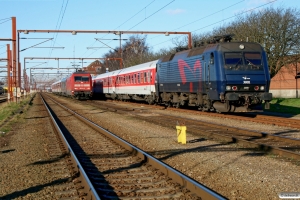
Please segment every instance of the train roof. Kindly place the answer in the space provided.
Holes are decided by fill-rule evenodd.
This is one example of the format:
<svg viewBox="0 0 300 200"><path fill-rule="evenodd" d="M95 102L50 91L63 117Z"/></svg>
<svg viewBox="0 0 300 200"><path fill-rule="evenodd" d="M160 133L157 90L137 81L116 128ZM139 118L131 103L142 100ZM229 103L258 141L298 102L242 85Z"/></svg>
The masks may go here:
<svg viewBox="0 0 300 200"><path fill-rule="evenodd" d="M262 52L263 50L262 46L258 43L252 42L239 41L237 42L225 42L209 44L191 49L178 52L174 54L170 54L163 57L159 60L160 63L165 62L173 61L177 61L179 59L186 59L184 58L200 55L206 52L218 51L227 52L241 52L239 51L251 52L255 51Z"/></svg>
<svg viewBox="0 0 300 200"><path fill-rule="evenodd" d="M60 82L64 81L70 77L74 74L77 75L82 75L80 74L85 75L92 75L88 72L83 71L79 71L77 72L73 72L65 77L64 77L57 81L51 84L51 85L56 84Z"/></svg>
<svg viewBox="0 0 300 200"><path fill-rule="evenodd" d="M57 81L51 84L52 85L62 82L61 81L60 79L59 81Z"/></svg>
<svg viewBox="0 0 300 200"><path fill-rule="evenodd" d="M125 68L118 70L101 74L93 78L94 79L96 79L111 76L120 75L129 73L138 71L142 71L144 70L156 68L156 64L158 61L159 60L155 60L153 61L149 61L151 62L144 63L137 65L126 68Z"/></svg>

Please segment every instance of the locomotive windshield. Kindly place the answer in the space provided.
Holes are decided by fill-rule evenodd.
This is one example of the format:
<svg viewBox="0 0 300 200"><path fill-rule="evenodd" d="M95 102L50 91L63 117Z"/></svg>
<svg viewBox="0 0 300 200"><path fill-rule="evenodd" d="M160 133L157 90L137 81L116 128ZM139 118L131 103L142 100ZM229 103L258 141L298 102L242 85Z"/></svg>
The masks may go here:
<svg viewBox="0 0 300 200"><path fill-rule="evenodd" d="M262 55L258 52L249 52L245 53L237 52L228 52L224 53L225 64L225 68L226 70L241 71L259 71L263 70L261 56Z"/></svg>
<svg viewBox="0 0 300 200"><path fill-rule="evenodd" d="M75 77L75 82L85 82L89 81L89 77L87 76L75 76L74 79Z"/></svg>

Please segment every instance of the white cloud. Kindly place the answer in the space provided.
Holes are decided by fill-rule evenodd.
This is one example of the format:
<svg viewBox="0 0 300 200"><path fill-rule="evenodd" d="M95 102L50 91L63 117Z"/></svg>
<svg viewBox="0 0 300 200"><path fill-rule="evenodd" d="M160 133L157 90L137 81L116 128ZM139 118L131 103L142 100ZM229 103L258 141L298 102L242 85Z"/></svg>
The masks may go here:
<svg viewBox="0 0 300 200"><path fill-rule="evenodd" d="M175 15L180 14L185 12L185 10L181 9L174 9L172 10L167 10L167 13L173 15Z"/></svg>

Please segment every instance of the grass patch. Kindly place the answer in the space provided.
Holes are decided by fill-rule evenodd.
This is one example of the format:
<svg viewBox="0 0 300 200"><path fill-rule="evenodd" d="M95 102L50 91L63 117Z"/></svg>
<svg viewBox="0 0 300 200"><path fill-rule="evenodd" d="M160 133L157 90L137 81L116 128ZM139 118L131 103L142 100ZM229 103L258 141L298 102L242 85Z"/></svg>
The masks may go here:
<svg viewBox="0 0 300 200"><path fill-rule="evenodd" d="M14 102L7 103L6 105L1 107L0 110L0 125L6 123L6 121L11 119L15 114L19 114L24 106L30 101L30 97L27 97L18 103ZM20 120L18 116L16 119L11 121L7 124L5 126L1 127L0 132L4 132L6 133L10 131L11 130L14 123L17 123L18 120Z"/></svg>
<svg viewBox="0 0 300 200"><path fill-rule="evenodd" d="M294 114L300 114L300 99L292 98L285 99L283 98L274 98L270 103L270 109L265 111L277 112L281 113Z"/></svg>

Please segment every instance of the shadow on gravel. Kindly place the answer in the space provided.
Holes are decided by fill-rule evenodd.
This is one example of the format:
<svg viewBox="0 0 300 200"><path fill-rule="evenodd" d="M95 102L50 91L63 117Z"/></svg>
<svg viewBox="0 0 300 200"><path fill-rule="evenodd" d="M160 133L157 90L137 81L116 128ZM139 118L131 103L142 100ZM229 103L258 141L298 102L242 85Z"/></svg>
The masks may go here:
<svg viewBox="0 0 300 200"><path fill-rule="evenodd" d="M23 119L33 119L44 118L48 118L50 116L43 116L39 117L35 117L25 118Z"/></svg>
<svg viewBox="0 0 300 200"><path fill-rule="evenodd" d="M27 165L27 166L36 165L40 165L54 163L60 161L62 159L63 159L68 156L68 154L64 154L56 158L48 160L38 161Z"/></svg>
<svg viewBox="0 0 300 200"><path fill-rule="evenodd" d="M248 152L250 153L245 153L244 156L254 156L252 157L257 156L263 156L266 154L263 152Z"/></svg>
<svg viewBox="0 0 300 200"><path fill-rule="evenodd" d="M0 151L0 152L4 154L4 153L8 153L16 150L14 149L8 149L10 150L6 150Z"/></svg>
<svg viewBox="0 0 300 200"><path fill-rule="evenodd" d="M260 151L256 148L235 148L237 147L231 148L226 147L222 148L215 148L219 146L221 147L225 145L235 144L233 143L235 142L227 142L229 143L216 144L205 146L197 147L189 149L176 149L164 150L160 151L146 152L154 156L163 155L165 156L158 159L162 161L168 159L174 156L179 156L177 155L193 152L223 152L227 151L228 152L233 151L235 152L240 150L243 151L250 151L254 152L253 156L259 156L257 155L263 156L267 154L267 152L262 152ZM247 155L249 153L246 153L245 156L251 156L251 154Z"/></svg>
<svg viewBox="0 0 300 200"><path fill-rule="evenodd" d="M295 133L296 132L300 132L297 130L287 130L289 131L284 131L272 134L275 135L283 135L284 137L284 134ZM288 137L288 136L287 135L287 137Z"/></svg>
<svg viewBox="0 0 300 200"><path fill-rule="evenodd" d="M0 197L1 200L7 200L19 198L24 197L29 194L31 193L35 193L41 191L43 188L56 185L67 182L71 181L71 179L69 178L65 178L63 179L59 179L46 184L39 185L28 188L20 191L14 192L10 194L8 194L4 196Z"/></svg>
<svg viewBox="0 0 300 200"><path fill-rule="evenodd" d="M92 111L94 112L88 112L83 114L88 114L91 115L96 114L105 113L109 111L100 111L96 112Z"/></svg>
<svg viewBox="0 0 300 200"><path fill-rule="evenodd" d="M195 143L205 141L207 140L204 138L198 138L200 139L196 139L187 141L187 143Z"/></svg>

